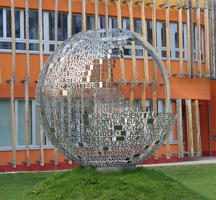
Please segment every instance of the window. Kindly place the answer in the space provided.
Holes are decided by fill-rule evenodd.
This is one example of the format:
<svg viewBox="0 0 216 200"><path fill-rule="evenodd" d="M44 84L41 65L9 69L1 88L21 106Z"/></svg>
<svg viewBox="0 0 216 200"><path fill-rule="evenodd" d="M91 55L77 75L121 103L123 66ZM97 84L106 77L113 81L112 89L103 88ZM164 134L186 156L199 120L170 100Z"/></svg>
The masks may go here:
<svg viewBox="0 0 216 200"><path fill-rule="evenodd" d="M106 28L106 24L105 17L99 17L100 23L99 21L100 27L100 29L105 29Z"/></svg>
<svg viewBox="0 0 216 200"><path fill-rule="evenodd" d="M172 60L179 59L179 37L178 24L176 23L170 23L170 57ZM157 50L160 55L162 58L166 58L166 27L165 22L157 22L157 44ZM183 58L186 59L185 57L186 55L186 26L187 25L183 24L182 36L183 40Z"/></svg>
<svg viewBox="0 0 216 200"><path fill-rule="evenodd" d="M4 9L0 8L0 37L3 37L3 10Z"/></svg>
<svg viewBox="0 0 216 200"><path fill-rule="evenodd" d="M94 30L95 26L95 21L94 16L87 16L86 21L86 26L87 30Z"/></svg>
<svg viewBox="0 0 216 200"><path fill-rule="evenodd" d="M158 113L165 112L165 101L163 100L158 100L157 104L158 108ZM170 141L171 143L176 142L173 138L173 130L171 130L170 135ZM169 111L171 114L172 112L172 102L170 102Z"/></svg>
<svg viewBox="0 0 216 200"><path fill-rule="evenodd" d="M26 141L25 140L25 101L23 100L15 100L15 119L15 129L17 137L16 143L17 141L17 146L20 146L25 145ZM29 145L32 145L32 101L29 101Z"/></svg>
<svg viewBox="0 0 216 200"><path fill-rule="evenodd" d="M10 100L8 99L0 100L0 101L0 134L0 150L5 150L9 148L11 148L11 111L10 113L11 107ZM25 100L23 99L15 99L15 140L16 144L15 144L17 149L25 149L26 142L25 139ZM35 100L29 100L29 144L31 149L34 148L39 148L39 122L36 110L35 104ZM52 148L50 141L44 136L44 143L45 147L50 148Z"/></svg>
<svg viewBox="0 0 216 200"><path fill-rule="evenodd" d="M38 19L38 11L30 10L29 11L29 39L39 39L39 35L38 24L39 26L38 22L39 24Z"/></svg>
<svg viewBox="0 0 216 200"><path fill-rule="evenodd" d="M68 33L67 26L67 14L65 13L58 13L58 20L57 33L57 37L58 41L62 41L66 40L68 36L67 33ZM49 12L49 40L55 40L55 13L51 12Z"/></svg>
<svg viewBox="0 0 216 200"><path fill-rule="evenodd" d="M0 147L10 147L11 145L11 116L10 109L11 111L10 105L10 101L11 100L7 99L2 100L1 98L0 103L0 131Z"/></svg>
<svg viewBox="0 0 216 200"><path fill-rule="evenodd" d="M137 19L135 19L134 22L134 31L140 34L142 34L142 25L141 20Z"/></svg>
<svg viewBox="0 0 216 200"><path fill-rule="evenodd" d="M72 33L73 35L77 33L82 31L82 19L81 15L73 15L72 18Z"/></svg>

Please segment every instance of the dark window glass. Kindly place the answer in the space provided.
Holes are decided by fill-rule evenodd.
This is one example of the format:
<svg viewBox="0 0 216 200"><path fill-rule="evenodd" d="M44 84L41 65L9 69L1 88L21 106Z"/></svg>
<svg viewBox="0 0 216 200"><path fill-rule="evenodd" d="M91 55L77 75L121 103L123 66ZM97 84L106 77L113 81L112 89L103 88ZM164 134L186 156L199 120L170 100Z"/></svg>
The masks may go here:
<svg viewBox="0 0 216 200"><path fill-rule="evenodd" d="M136 56L143 56L143 50L141 49L136 49L135 52L136 52Z"/></svg>
<svg viewBox="0 0 216 200"><path fill-rule="evenodd" d="M32 39L39 39L38 23L38 12L33 10L29 10L29 38Z"/></svg>
<svg viewBox="0 0 216 200"><path fill-rule="evenodd" d="M20 12L19 10L15 10L15 36L16 38L20 38ZM7 27L7 37L11 37L11 12L10 10L6 10Z"/></svg>
<svg viewBox="0 0 216 200"><path fill-rule="evenodd" d="M30 43L29 46L29 50L32 51L39 51L39 44L35 43Z"/></svg>
<svg viewBox="0 0 216 200"><path fill-rule="evenodd" d="M125 19L126 23L126 30L130 30L130 23L129 19Z"/></svg>
<svg viewBox="0 0 216 200"><path fill-rule="evenodd" d="M73 15L72 18L72 33L73 35L77 33L82 31L82 19L80 15Z"/></svg>
<svg viewBox="0 0 216 200"><path fill-rule="evenodd" d="M59 41L63 41L67 39L68 38L68 34L67 21L67 14L65 13L59 13L58 16L58 39Z"/></svg>
<svg viewBox="0 0 216 200"><path fill-rule="evenodd" d="M6 14L7 24L7 37L11 37L11 14L10 10L6 10Z"/></svg>
<svg viewBox="0 0 216 200"><path fill-rule="evenodd" d="M95 21L93 20L95 20L94 17L95 16L87 16L86 21L87 30L94 30Z"/></svg>
<svg viewBox="0 0 216 200"><path fill-rule="evenodd" d="M142 34L142 25L141 20L134 20L134 28L135 32L136 32L140 34Z"/></svg>
<svg viewBox="0 0 216 200"><path fill-rule="evenodd" d="M161 36L161 45L162 47L166 47L166 27L165 22L160 22L161 24L161 28L160 32Z"/></svg>
<svg viewBox="0 0 216 200"><path fill-rule="evenodd" d="M195 49L198 47L196 46L197 42L196 44L197 38L196 40L197 30L195 23L193 26L193 38L194 42L193 40L194 44L194 49Z"/></svg>
<svg viewBox="0 0 216 200"><path fill-rule="evenodd" d="M147 21L147 39L150 44L153 44L152 37L152 21Z"/></svg>
<svg viewBox="0 0 216 200"><path fill-rule="evenodd" d="M0 8L0 37L3 37L3 10L4 9Z"/></svg>
<svg viewBox="0 0 216 200"><path fill-rule="evenodd" d="M26 43L16 43L16 49L19 50L25 50L26 49L25 44Z"/></svg>
<svg viewBox="0 0 216 200"><path fill-rule="evenodd" d="M111 18L111 25L112 27L110 28L118 28L118 23L117 18Z"/></svg>
<svg viewBox="0 0 216 200"><path fill-rule="evenodd" d="M101 29L105 29L106 28L105 17L100 17L100 27Z"/></svg>
<svg viewBox="0 0 216 200"><path fill-rule="evenodd" d="M174 30L175 44L175 48L179 48L179 37L178 24L176 23L174 23Z"/></svg>
<svg viewBox="0 0 216 200"><path fill-rule="evenodd" d="M58 41L63 41L67 39L67 14L63 13L58 13L58 32L57 37ZM50 11L49 16L49 40L55 40L55 13L52 12L52 14Z"/></svg>
<svg viewBox="0 0 216 200"><path fill-rule="evenodd" d="M0 49L11 49L11 42L0 42Z"/></svg>

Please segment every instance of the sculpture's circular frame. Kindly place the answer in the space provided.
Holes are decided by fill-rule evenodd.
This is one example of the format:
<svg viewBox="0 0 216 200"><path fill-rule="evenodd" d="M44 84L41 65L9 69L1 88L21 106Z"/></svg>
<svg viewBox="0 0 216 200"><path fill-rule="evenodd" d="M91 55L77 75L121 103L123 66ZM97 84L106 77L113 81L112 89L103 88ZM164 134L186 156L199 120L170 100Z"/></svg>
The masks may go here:
<svg viewBox="0 0 216 200"><path fill-rule="evenodd" d="M45 133L51 141L54 146L61 152L70 159L84 166L109 167L131 166L136 164L151 155L166 139L169 135L169 132L173 126L175 118L173 114L169 113L170 95L170 87L167 73L163 63L153 47L140 35L136 33L126 30L112 29L110 30L102 30L82 32L64 42L49 58L45 66L40 75L37 87L37 107L40 114L41 123L44 129ZM61 65L60 53L65 52L71 47L70 44L77 38L85 39L94 35L96 39L100 40L101 44L109 42L119 42L137 39L145 50L147 51L156 63L160 70L165 83L165 92L166 100L165 113L151 113L124 111L120 113L113 112L112 115L105 113L99 113L87 116L89 125L89 131L93 133L91 134L84 135L84 142L80 132L82 132L84 128L80 127L78 132L73 132L71 128L65 129L65 126L70 126L73 122L74 119L71 119L71 114L66 111L69 105L68 100L66 106L64 102L59 104L57 95L52 96L52 92L47 96L47 87L51 83L46 81L50 75L53 67ZM113 136L112 134L102 135L104 132L94 128L103 126L109 129L110 124L116 128L119 122L122 122L121 130L115 129L113 133L118 134ZM135 130L137 124L143 124L142 128L137 132L137 136L132 130ZM64 114L60 114L55 111L55 106L59 109L65 108ZM128 139L128 143L117 139ZM108 141L100 142L101 138L104 138ZM123 127L129 127L129 130L123 130ZM83 121L84 114L80 117ZM76 99L73 95L69 96ZM74 118L78 118L76 114ZM125 119L124 123L121 119ZM146 134L140 134L138 132L144 133ZM76 136L80 133L80 137ZM61 71L59 76L62 76ZM62 122L64 127L62 129ZM96 137L95 136L95 132L97 132ZM123 132L125 135L121 135ZM52 79L51 82L52 87Z"/></svg>

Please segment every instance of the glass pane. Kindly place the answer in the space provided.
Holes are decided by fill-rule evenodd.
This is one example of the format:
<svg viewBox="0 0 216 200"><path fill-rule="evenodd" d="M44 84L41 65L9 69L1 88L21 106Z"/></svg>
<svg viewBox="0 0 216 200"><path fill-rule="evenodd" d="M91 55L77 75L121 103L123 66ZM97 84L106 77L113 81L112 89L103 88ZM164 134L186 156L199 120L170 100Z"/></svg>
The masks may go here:
<svg viewBox="0 0 216 200"><path fill-rule="evenodd" d="M105 17L100 17L100 27L101 29L105 29L106 27L105 21Z"/></svg>
<svg viewBox="0 0 216 200"><path fill-rule="evenodd" d="M197 37L196 39L197 33L197 29L195 23L193 26L193 35L194 45L194 49L197 49Z"/></svg>
<svg viewBox="0 0 216 200"><path fill-rule="evenodd" d="M55 32L55 24L54 20L55 18L55 14L52 12L50 12L49 15L49 40L54 40L55 34L54 36Z"/></svg>
<svg viewBox="0 0 216 200"><path fill-rule="evenodd" d="M18 103L18 145L25 145L25 101L23 100L19 100ZM32 130L31 126L32 122L31 118L32 114L31 105L31 100L29 103L29 145L33 144L32 143Z"/></svg>
<svg viewBox="0 0 216 200"><path fill-rule="evenodd" d="M4 9L0 8L0 37L3 37L3 10Z"/></svg>
<svg viewBox="0 0 216 200"><path fill-rule="evenodd" d="M140 33L138 34L142 34L142 27L141 20L134 20L134 28L135 32Z"/></svg>
<svg viewBox="0 0 216 200"><path fill-rule="evenodd" d="M32 39L37 39L39 38L38 25L38 12L33 10L29 10L29 38Z"/></svg>
<svg viewBox="0 0 216 200"><path fill-rule="evenodd" d="M8 100L0 100L0 131L0 147L4 147L11 146L11 120L10 105L10 101Z"/></svg>
<svg viewBox="0 0 216 200"><path fill-rule="evenodd" d="M126 26L126 28L125 26L126 30L130 30L130 23L129 19L125 19L123 20L127 22L125 22Z"/></svg>
<svg viewBox="0 0 216 200"><path fill-rule="evenodd" d="M20 11L19 10L15 10L15 34L16 38L20 38Z"/></svg>
<svg viewBox="0 0 216 200"><path fill-rule="evenodd" d="M39 44L35 43L30 43L29 46L29 50L32 51L39 51Z"/></svg>
<svg viewBox="0 0 216 200"><path fill-rule="evenodd" d="M153 44L152 37L152 21L147 21L147 39L150 44Z"/></svg>
<svg viewBox="0 0 216 200"><path fill-rule="evenodd" d="M73 35L77 33L82 31L82 19L80 15L73 15L72 18L72 33Z"/></svg>
<svg viewBox="0 0 216 200"><path fill-rule="evenodd" d="M0 49L11 49L11 42L0 42Z"/></svg>
<svg viewBox="0 0 216 200"><path fill-rule="evenodd" d="M94 16L87 16L86 20L87 30L94 30L94 22L95 24L94 20Z"/></svg>
<svg viewBox="0 0 216 200"><path fill-rule="evenodd" d="M166 27L165 22L157 22L160 23L161 27L160 25L161 29L159 32L161 35L161 45L162 47L166 47Z"/></svg>
<svg viewBox="0 0 216 200"><path fill-rule="evenodd" d="M178 24L176 23L174 23L174 30L175 44L175 48L179 48L179 41L178 36L179 38L178 33Z"/></svg>
<svg viewBox="0 0 216 200"><path fill-rule="evenodd" d="M58 41L63 41L67 39L68 35L67 32L68 34L67 21L67 14L63 13L59 13L58 16Z"/></svg>
<svg viewBox="0 0 216 200"><path fill-rule="evenodd" d="M16 38L20 38L20 12L19 10L15 10L15 36ZM6 10L7 27L7 37L11 37L11 12L10 10Z"/></svg>
<svg viewBox="0 0 216 200"><path fill-rule="evenodd" d="M117 18L111 18L111 25L112 27L110 28L118 28L118 23Z"/></svg>
<svg viewBox="0 0 216 200"><path fill-rule="evenodd" d="M141 49L137 49L135 50L136 52L136 56L143 56L143 50Z"/></svg>
<svg viewBox="0 0 216 200"><path fill-rule="evenodd" d="M124 55L127 56L131 56L131 49L124 49Z"/></svg>
<svg viewBox="0 0 216 200"><path fill-rule="evenodd" d="M36 145L39 146L39 116L37 112L37 109L35 109L35 115L36 123L35 121L36 127ZM47 139L44 135L43 138L43 145L47 145Z"/></svg>
<svg viewBox="0 0 216 200"><path fill-rule="evenodd" d="M6 10L6 15L7 23L6 21L7 25L7 37L11 37L11 14L10 10Z"/></svg>
<svg viewBox="0 0 216 200"><path fill-rule="evenodd" d="M25 50L26 48L25 47L25 43L16 43L16 49L19 50Z"/></svg>

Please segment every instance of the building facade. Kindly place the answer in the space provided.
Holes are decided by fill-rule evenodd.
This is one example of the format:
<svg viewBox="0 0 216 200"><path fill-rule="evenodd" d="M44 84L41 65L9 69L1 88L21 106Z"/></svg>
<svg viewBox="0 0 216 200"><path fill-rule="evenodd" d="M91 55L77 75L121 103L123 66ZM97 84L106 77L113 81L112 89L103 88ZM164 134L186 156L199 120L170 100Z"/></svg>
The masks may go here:
<svg viewBox="0 0 216 200"><path fill-rule="evenodd" d="M50 0L46 1L40 0L33 1L23 0L5 0L0 3L0 171L21 170L39 170L71 168L74 164L53 148L49 140L42 134L35 105L35 91L39 73L47 59L59 44L80 31L109 28L129 29L142 35L156 50L163 61L169 75L171 89L170 91L171 99L170 112L176 113L177 118L175 126L166 143L150 158L142 163L180 161L187 157L216 156L216 118L215 114L216 104L215 28L216 3L212 0L193 1L187 0L164 1L160 0L146 1L125 1L115 0L111 1L67 0ZM143 111L163 112L165 105L164 85L160 73L154 70L154 62L141 46L129 44L124 50L124 60L117 59L117 68L113 69L114 79L118 81L132 82L132 86L127 89L128 100L124 103L136 105L138 110ZM123 62L125 70L125 76L121 76L120 66Z"/></svg>

